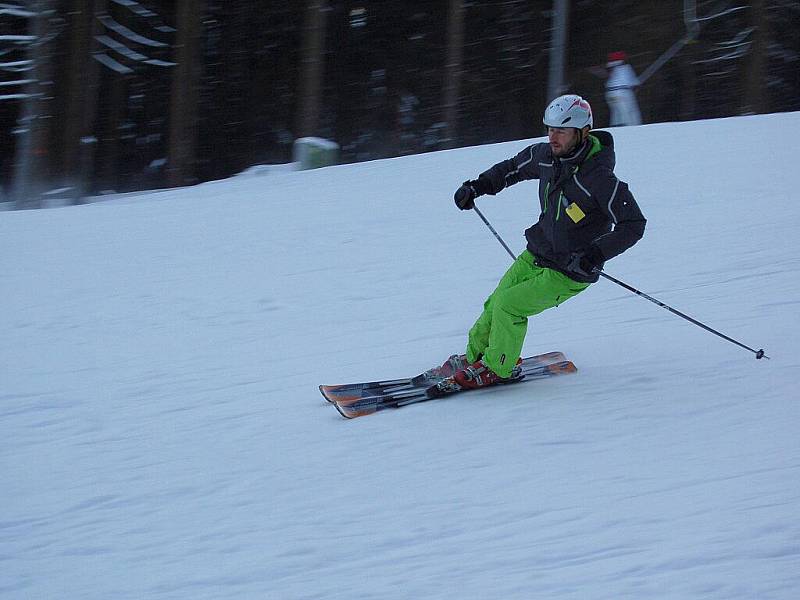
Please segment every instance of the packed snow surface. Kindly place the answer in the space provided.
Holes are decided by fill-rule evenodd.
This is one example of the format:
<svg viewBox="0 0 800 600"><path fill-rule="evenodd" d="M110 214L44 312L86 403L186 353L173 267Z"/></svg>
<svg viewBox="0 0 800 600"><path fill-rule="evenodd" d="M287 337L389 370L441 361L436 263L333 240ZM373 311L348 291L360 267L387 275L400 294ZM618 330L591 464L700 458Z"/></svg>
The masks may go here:
<svg viewBox="0 0 800 600"><path fill-rule="evenodd" d="M11 599L139 599L144 598L397 599L797 599L800 588L800 347L800 213L796 172L799 113L615 129L619 177L628 181L649 222L640 244L606 265L609 273L771 357L763 361L605 280L530 322L525 354L562 350L579 366L573 375L430 402L347 421L318 394L317 385L416 374L464 348L467 331L510 259L475 214L456 210L451 197L458 184L528 145L522 141L301 172L262 171L190 188L127 196L78 207L0 213L0 362L0 597ZM516 253L524 248L523 230L537 217L535 182L524 182L478 204Z"/></svg>

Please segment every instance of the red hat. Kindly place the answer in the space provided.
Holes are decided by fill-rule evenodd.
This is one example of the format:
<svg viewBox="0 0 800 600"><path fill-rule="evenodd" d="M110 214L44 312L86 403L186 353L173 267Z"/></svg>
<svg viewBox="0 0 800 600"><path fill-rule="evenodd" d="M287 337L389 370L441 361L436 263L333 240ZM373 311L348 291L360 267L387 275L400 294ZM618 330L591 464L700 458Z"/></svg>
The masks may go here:
<svg viewBox="0 0 800 600"><path fill-rule="evenodd" d="M615 51L608 54L608 62L620 61L624 61L628 58L624 51Z"/></svg>

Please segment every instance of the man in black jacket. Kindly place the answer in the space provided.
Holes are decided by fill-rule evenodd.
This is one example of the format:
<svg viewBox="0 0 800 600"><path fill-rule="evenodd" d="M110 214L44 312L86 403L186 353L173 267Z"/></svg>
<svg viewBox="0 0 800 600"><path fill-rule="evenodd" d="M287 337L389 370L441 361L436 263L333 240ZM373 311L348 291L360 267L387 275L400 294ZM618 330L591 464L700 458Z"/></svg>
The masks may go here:
<svg viewBox="0 0 800 600"><path fill-rule="evenodd" d="M632 246L644 235L645 220L627 184L614 175L615 158L612 134L602 131L590 132L593 124L591 106L578 95L565 95L554 99L545 111L543 122L548 131L548 142L529 146L514 157L496 164L474 180L466 181L455 193L454 200L460 210L472 210L476 198L485 194L493 195L523 180L539 179L538 193L541 213L537 222L525 231L527 248L510 267L484 305L484 310L470 331L466 354L452 357L446 364L453 371L456 383L463 388L478 388L513 378L526 333L528 317L560 304L595 282L604 263Z"/></svg>

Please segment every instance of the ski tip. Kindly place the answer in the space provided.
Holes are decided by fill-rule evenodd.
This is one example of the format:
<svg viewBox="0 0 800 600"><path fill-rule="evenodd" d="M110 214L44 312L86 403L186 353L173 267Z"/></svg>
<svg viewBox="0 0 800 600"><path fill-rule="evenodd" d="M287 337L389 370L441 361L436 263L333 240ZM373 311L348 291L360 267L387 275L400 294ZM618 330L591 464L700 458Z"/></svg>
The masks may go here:
<svg viewBox="0 0 800 600"><path fill-rule="evenodd" d="M353 390L348 388L348 386L334 385L320 385L319 388L321 393L326 400L331 403L340 402L352 402L361 399L360 393L353 393Z"/></svg>
<svg viewBox="0 0 800 600"><path fill-rule="evenodd" d="M378 403L374 398L364 398L357 396L352 396L348 397L336 397L332 402L339 414L348 419L351 419L372 414L379 410Z"/></svg>
<svg viewBox="0 0 800 600"><path fill-rule="evenodd" d="M327 402L331 403L335 403L334 402L333 398L329 395L329 392L332 386L323 385L319 385L319 390L320 392Z"/></svg>
<svg viewBox="0 0 800 600"><path fill-rule="evenodd" d="M548 366L547 368L551 373L556 374L564 374L573 373L577 372L577 367L570 361L563 361Z"/></svg>
<svg viewBox="0 0 800 600"><path fill-rule="evenodd" d="M359 417L366 416L375 413L377 409L373 406L362 407L350 406L345 403L341 404L337 401L332 402L332 403L341 416L347 419L353 419Z"/></svg>
<svg viewBox="0 0 800 600"><path fill-rule="evenodd" d="M331 401L331 402L336 409L339 414L346 419L351 419L355 417L353 416L352 416L345 410L341 407L340 407L338 403Z"/></svg>
<svg viewBox="0 0 800 600"><path fill-rule="evenodd" d="M337 390L341 388L345 388L347 386L335 385L319 385L318 387L323 394L336 391Z"/></svg>

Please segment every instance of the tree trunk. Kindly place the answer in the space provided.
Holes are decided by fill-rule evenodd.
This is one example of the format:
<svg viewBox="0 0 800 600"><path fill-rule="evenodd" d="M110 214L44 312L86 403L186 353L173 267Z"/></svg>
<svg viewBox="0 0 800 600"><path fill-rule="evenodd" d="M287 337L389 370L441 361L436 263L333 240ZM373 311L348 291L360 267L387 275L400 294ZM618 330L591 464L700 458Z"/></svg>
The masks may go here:
<svg viewBox="0 0 800 600"><path fill-rule="evenodd" d="M765 68L765 60L767 35L767 21L765 13L764 0L752 0L750 9L752 17L750 21L754 29L751 35L751 43L747 57L744 64L746 70L745 77L744 103L741 109L741 114L757 114L766 112L764 89L766 85Z"/></svg>
<svg viewBox="0 0 800 600"><path fill-rule="evenodd" d="M63 162L62 167L65 184L74 188L73 201L78 204L88 192L91 176L93 161L95 115L97 104L99 64L92 58L95 35L100 35L99 24L95 17L98 13L105 10L105 0L78 0L78 5L69 16L69 56L65 76L67 80L65 87L66 93L65 119L61 137Z"/></svg>
<svg viewBox="0 0 800 600"><path fill-rule="evenodd" d="M696 43L690 41L685 47L679 57L680 87L680 96L679 117L681 121L686 121L693 120L695 115L696 107L697 82L695 62L697 53L696 50Z"/></svg>
<svg viewBox="0 0 800 600"><path fill-rule="evenodd" d="M62 130L63 170L67 177L74 174L79 163L78 144L83 132L83 112L87 82L87 63L90 59L90 42L92 38L93 4L92 0L76 0L77 5L69 15L69 57L65 74L67 80L65 86L66 93L64 125Z"/></svg>
<svg viewBox="0 0 800 600"><path fill-rule="evenodd" d="M175 70L172 80L170 107L170 125L169 154L167 170L167 181L169 186L174 187L192 184L197 182L195 171L197 160L198 134L198 110L201 69L202 15L204 8L204 0L179 0L177 8L177 38L175 46Z"/></svg>
<svg viewBox="0 0 800 600"><path fill-rule="evenodd" d="M53 13L53 0L31 0L27 7L35 14L29 18L29 33L35 38L28 48L28 59L31 63L31 69L26 74L26 78L32 80L23 88L26 95L18 122L20 132L15 147L15 154L12 196L17 209L41 208L41 195L48 187L49 146L51 114L51 102L53 94L52 68L49 44L46 39L49 20Z"/></svg>
<svg viewBox="0 0 800 600"><path fill-rule="evenodd" d="M308 0L306 12L306 20L302 56L300 94L299 98L300 106L297 125L297 137L303 137L318 134L324 67L325 39L327 6L327 0Z"/></svg>
<svg viewBox="0 0 800 600"><path fill-rule="evenodd" d="M128 75L114 72L109 74L111 78L108 95L106 99L108 108L105 112L107 119L106 127L104 127L104 136L100 143L100 157L98 161L99 183L107 190L119 191L120 178L120 145L121 125L125 116L125 108L128 88L127 81Z"/></svg>
<svg viewBox="0 0 800 600"><path fill-rule="evenodd" d="M447 31L447 54L445 68L444 103L444 110L445 136L442 144L444 148L454 148L457 142L458 118L460 99L461 79L463 68L464 15L465 11L463 0L450 0Z"/></svg>

